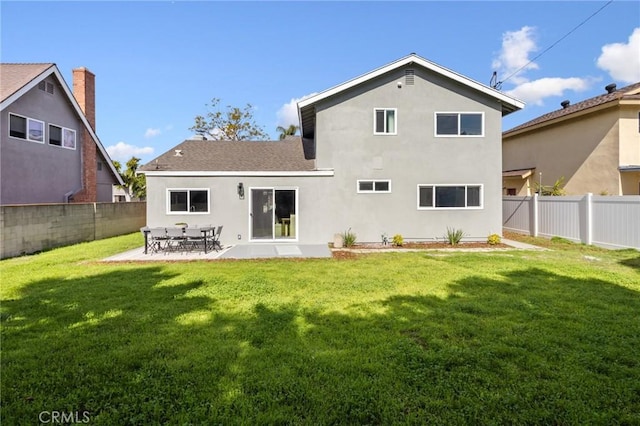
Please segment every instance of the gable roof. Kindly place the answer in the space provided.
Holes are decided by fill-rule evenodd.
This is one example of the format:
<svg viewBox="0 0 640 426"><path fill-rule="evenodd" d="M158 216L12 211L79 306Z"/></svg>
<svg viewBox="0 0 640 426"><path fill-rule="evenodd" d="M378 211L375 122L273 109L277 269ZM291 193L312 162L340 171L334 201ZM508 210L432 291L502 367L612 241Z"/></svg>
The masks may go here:
<svg viewBox="0 0 640 426"><path fill-rule="evenodd" d="M67 99L83 123L102 155L106 160L111 171L120 185L124 185L122 178L116 169L110 157L94 131L61 74L55 63L26 64L10 63L2 63L0 67L0 111L4 109L30 90L38 85L43 80L52 75L57 79L60 86L63 90Z"/></svg>
<svg viewBox="0 0 640 426"><path fill-rule="evenodd" d="M314 160L305 158L302 141L300 137L291 136L281 141L224 141L202 140L186 140L140 168L139 171L146 174L167 174L167 172L178 172L186 174L190 172L196 172L201 176L207 172L221 172L229 174L243 174L235 172L307 172L314 171Z"/></svg>
<svg viewBox="0 0 640 426"><path fill-rule="evenodd" d="M298 111L301 128L301 133L303 137L309 137L313 132L315 125L315 110L314 105L320 101L345 91L387 73L410 64L415 64L462 84L476 90L497 100L502 106L502 114L503 116L516 111L524 107L524 103L499 91L432 62L413 53L407 56L374 70L298 102Z"/></svg>
<svg viewBox="0 0 640 426"><path fill-rule="evenodd" d="M548 113L526 122L504 132L502 136L511 136L517 133L522 133L541 126L538 126L552 121L568 119L572 116L580 115L591 112L597 109L616 105L620 100L640 100L640 82L623 87L614 91L593 97L577 103Z"/></svg>
<svg viewBox="0 0 640 426"><path fill-rule="evenodd" d="M0 64L0 74L1 78L0 91L0 101L3 102L10 96L16 94L23 88L29 85L29 83L37 79L44 72L55 65L51 63L35 63L31 64Z"/></svg>

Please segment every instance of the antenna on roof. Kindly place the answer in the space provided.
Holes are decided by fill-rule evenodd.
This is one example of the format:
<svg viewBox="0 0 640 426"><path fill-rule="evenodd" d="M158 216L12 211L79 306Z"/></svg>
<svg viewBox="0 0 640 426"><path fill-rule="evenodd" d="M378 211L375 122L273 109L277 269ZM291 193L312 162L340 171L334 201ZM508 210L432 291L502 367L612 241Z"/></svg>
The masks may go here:
<svg viewBox="0 0 640 426"><path fill-rule="evenodd" d="M501 89L502 81L498 81L497 78L497 72L495 71L494 70L490 81L490 87L492 87L494 89L499 90Z"/></svg>

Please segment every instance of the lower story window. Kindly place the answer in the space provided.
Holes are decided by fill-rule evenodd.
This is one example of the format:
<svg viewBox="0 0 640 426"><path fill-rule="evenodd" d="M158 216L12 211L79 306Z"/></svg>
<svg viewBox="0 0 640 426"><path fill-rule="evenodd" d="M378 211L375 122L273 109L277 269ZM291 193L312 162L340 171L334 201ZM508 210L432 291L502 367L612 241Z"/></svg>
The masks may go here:
<svg viewBox="0 0 640 426"><path fill-rule="evenodd" d="M209 213L209 189L168 189L169 213Z"/></svg>
<svg viewBox="0 0 640 426"><path fill-rule="evenodd" d="M477 209L482 208L482 185L475 184L473 185L418 185L418 209L427 209L448 208L452 209L463 208Z"/></svg>

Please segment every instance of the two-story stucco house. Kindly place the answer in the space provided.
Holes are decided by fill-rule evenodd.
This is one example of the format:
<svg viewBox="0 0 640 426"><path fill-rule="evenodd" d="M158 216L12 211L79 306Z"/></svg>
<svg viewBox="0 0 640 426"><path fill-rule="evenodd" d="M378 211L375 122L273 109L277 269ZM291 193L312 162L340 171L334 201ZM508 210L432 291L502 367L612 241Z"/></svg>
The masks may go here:
<svg viewBox="0 0 640 426"><path fill-rule="evenodd" d="M561 109L550 112L507 131L503 134L503 185L505 195L531 195L542 181L543 186L553 185L559 178L564 178L565 193L579 195L589 193L615 195L640 195L640 82L619 89L613 84L607 85L603 94L572 104L568 101L561 102Z"/></svg>
<svg viewBox="0 0 640 426"><path fill-rule="evenodd" d="M113 202L112 185L123 185L122 179L95 133L95 76L85 68L73 69L73 80L74 94L72 94L55 64L46 63L42 64L0 64L0 130L0 205L78 202Z"/></svg>
<svg viewBox="0 0 640 426"><path fill-rule="evenodd" d="M228 244L271 242L322 243L333 241L334 235L351 229L362 242L379 242L382 234L401 234L406 239L425 240L444 237L448 227L464 230L468 240L484 240L492 233L501 233L501 117L523 107L522 102L418 56L412 54L297 103L302 136L269 142L247 142L187 140L142 167L147 179L147 218L149 226L168 226L176 223L224 225L222 241Z"/></svg>

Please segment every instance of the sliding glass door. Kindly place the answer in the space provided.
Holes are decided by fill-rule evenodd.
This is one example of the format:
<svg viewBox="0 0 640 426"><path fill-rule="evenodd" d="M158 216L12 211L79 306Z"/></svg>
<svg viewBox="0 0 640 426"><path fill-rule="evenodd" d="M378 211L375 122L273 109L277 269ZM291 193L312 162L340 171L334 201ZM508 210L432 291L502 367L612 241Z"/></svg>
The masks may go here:
<svg viewBox="0 0 640 426"><path fill-rule="evenodd" d="M252 240L295 240L297 235L297 189L255 188L251 188L251 236Z"/></svg>

